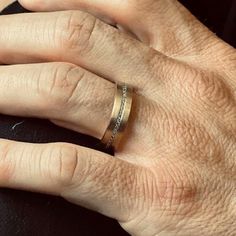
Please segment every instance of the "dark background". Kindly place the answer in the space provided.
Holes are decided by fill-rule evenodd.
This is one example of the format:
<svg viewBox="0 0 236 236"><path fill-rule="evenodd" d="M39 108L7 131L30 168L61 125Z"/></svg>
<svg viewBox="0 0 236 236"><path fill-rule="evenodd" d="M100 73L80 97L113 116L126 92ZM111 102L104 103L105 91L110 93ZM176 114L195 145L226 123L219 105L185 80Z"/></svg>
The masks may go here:
<svg viewBox="0 0 236 236"><path fill-rule="evenodd" d="M13 190L4 189L0 189L0 236L101 236L123 236L128 235L120 227L117 222L113 220L78 206L73 205L60 198L39 194ZM77 133L57 127L45 120L19 118L0 115L0 138L4 138L9 139L37 143L63 141L87 146L91 146L99 149L98 141L88 137L83 136ZM230 0L219 1L213 0L182 0L181 2L196 16L214 32L230 44L236 47L236 0ZM14 3L2 12L2 14L15 13L25 11L20 7L18 3ZM19 121L24 123L14 127Z"/></svg>

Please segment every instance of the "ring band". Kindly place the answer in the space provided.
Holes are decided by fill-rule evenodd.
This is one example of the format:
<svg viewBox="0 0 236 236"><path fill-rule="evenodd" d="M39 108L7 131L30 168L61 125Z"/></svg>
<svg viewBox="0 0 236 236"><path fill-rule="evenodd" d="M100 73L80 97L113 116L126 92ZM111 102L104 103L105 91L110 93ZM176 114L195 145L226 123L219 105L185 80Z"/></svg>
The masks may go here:
<svg viewBox="0 0 236 236"><path fill-rule="evenodd" d="M111 149L116 150L121 140L128 122L131 111L132 106L133 88L130 87L126 84L116 84L116 91L114 101L110 122L107 128L101 141L105 146L107 150L108 149L113 148Z"/></svg>

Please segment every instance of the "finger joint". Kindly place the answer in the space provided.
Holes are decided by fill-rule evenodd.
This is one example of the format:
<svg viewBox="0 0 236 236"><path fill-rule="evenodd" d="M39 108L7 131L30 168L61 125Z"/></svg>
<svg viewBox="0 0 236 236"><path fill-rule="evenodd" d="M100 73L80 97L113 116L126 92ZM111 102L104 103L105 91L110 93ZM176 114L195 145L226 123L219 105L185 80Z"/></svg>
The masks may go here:
<svg viewBox="0 0 236 236"><path fill-rule="evenodd" d="M60 24L60 30L58 31L60 35L59 38L59 46L60 46L65 50L70 52L71 51L75 52L79 55L83 55L88 53L88 52L92 50L93 46L93 42L91 39L91 37L95 30L97 21L96 18L87 13L78 12L74 11L69 11L64 15L63 20L64 22Z"/></svg>

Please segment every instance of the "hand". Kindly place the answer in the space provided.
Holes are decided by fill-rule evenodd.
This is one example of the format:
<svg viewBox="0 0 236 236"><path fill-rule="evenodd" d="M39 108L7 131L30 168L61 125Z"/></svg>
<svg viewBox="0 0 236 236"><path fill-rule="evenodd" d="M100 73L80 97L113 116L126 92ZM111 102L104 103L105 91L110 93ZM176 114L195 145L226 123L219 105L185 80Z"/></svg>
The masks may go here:
<svg viewBox="0 0 236 236"><path fill-rule="evenodd" d="M31 9L49 11L71 9L75 11L68 11L1 16L0 25L0 44L5 46L0 51L0 62L12 65L0 67L0 112L7 114L48 118L57 124L95 137L101 138L108 123L114 95L114 82L125 82L135 87L136 91L135 99L127 134L120 148L114 156L66 143L46 144L30 144L0 140L0 186L44 192L61 196L72 202L92 209L118 220L122 227L133 235L168 235L195 236L199 235L216 236L221 235L234 236L236 229L236 139L236 110L235 99L236 51L207 30L176 1L145 1L124 3L117 1L109 3L104 1L67 1L57 1L49 0L44 4L40 1L21 0L22 4ZM86 10L97 17L91 15L78 10ZM119 26L117 28L111 27L108 23Z"/></svg>

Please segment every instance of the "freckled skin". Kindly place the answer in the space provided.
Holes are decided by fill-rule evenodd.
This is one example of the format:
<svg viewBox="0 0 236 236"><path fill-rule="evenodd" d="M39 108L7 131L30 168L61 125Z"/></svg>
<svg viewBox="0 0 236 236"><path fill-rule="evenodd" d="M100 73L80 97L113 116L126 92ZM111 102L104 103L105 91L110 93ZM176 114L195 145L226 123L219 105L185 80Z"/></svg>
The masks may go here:
<svg viewBox="0 0 236 236"><path fill-rule="evenodd" d="M0 25L0 43L7 46L0 51L0 60L12 66L0 68L0 112L6 114L41 117L49 119L56 124L97 138L101 138L108 123L114 95L114 82L126 82L135 88L133 107L125 136L114 157L96 151L65 143L37 145L17 143L4 140L0 140L0 167L3 171L0 177L0 184L6 187L19 188L59 195L72 202L97 211L118 220L121 226L132 235L143 236L222 236L234 236L236 231L236 141L235 137L236 131L236 50L222 41L202 25L181 5L176 1L157 0L107 1L103 0L89 1L70 0L61 2L57 0L20 0L26 8L36 11L50 11L46 13L38 13L1 18ZM21 22L24 33L19 34L19 27L15 22ZM8 23L10 30L4 26L4 22ZM110 22L118 28L109 26ZM15 34L19 35L16 43Z"/></svg>

